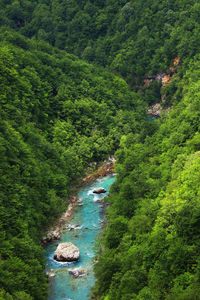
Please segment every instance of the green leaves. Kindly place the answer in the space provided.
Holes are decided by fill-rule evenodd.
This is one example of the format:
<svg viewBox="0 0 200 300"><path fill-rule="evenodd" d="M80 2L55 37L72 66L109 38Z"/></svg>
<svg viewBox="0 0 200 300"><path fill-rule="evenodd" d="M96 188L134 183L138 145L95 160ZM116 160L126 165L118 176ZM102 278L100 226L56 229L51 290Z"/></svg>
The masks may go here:
<svg viewBox="0 0 200 300"><path fill-rule="evenodd" d="M0 102L0 113L1 117L0 128L0 170L1 180L0 184L1 254L0 276L3 288L2 297L10 299L45 299L47 295L47 286L44 268L43 252L39 246L41 235L49 224L53 223L66 206L66 199L92 161L98 162L102 161L112 154L118 146L122 135L138 129L142 126L138 122L141 111L141 100L128 86L125 81L108 72L83 62L75 57L52 47L42 41L29 40L11 30L0 30L0 35L3 43L0 49L0 85L1 89ZM34 13L33 32L36 26L40 26L43 34L49 39L49 32L51 21L46 5L42 4L36 8ZM114 226L121 231L112 236L110 247L117 247L127 228L127 222L125 218L119 218ZM80 28L85 27L89 19L87 14L87 19L79 24ZM18 6L29 4L22 1L13 3ZM112 272L108 271L107 277L111 276ZM82 15L77 15L77 22ZM118 262L113 265L117 268ZM134 112L130 111L134 106Z"/></svg>
<svg viewBox="0 0 200 300"><path fill-rule="evenodd" d="M117 269L112 275L109 286L107 282L103 294L112 299L199 299L199 267L200 217L199 186L200 178L199 123L200 119L199 110L199 59L198 55L181 81L176 83L178 88L176 92L180 101L174 104L168 116L156 121L152 121L147 125L147 130L137 134L130 133L122 136L119 150L115 153L118 159L116 169L118 173L117 179L112 188L109 200L111 205L108 211L109 222L104 234L103 244L104 250L101 255L104 259L103 265L99 259L98 268L103 267L106 263L105 254L111 249L115 250L112 260L109 265L118 260L119 264ZM97 277L104 287L104 280L97 271ZM97 284L97 294L102 295L101 289ZM154 130L148 130L149 125L155 125ZM127 218L126 226L122 220L122 216ZM124 229L120 226L122 221Z"/></svg>

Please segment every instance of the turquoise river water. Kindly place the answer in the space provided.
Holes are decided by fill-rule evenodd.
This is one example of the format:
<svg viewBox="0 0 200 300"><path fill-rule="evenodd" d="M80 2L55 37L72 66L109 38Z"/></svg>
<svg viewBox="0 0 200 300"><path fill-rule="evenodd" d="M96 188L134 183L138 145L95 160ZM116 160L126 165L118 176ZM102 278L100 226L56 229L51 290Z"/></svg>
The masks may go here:
<svg viewBox="0 0 200 300"><path fill-rule="evenodd" d="M108 195L109 189L115 178L114 176L107 176L101 179L98 179L90 184L81 188L78 194L79 200L74 210L73 214L64 225L62 235L60 242L71 242L79 248L80 253L80 257L77 262L71 263L56 262L53 258L54 252L58 244L58 242L50 243L46 248L46 256L47 260L46 271L48 273L54 273L55 276L50 279L50 293L49 300L85 300L90 299L90 294L91 288L94 284L94 277L93 268L95 252L94 249L95 240L100 232L104 217L103 207L101 199L107 195ZM84 269L85 273L83 276L76 278L69 274L68 270L72 268L76 268L79 267ZM103 187L108 191L104 194L97 195L92 192L95 187Z"/></svg>

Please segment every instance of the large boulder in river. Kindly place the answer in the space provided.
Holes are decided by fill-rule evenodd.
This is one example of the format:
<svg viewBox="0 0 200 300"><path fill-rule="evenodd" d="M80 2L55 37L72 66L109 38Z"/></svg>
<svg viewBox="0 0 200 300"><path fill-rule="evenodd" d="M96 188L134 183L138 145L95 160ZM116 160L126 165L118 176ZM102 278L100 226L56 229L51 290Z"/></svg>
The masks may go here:
<svg viewBox="0 0 200 300"><path fill-rule="evenodd" d="M57 248L55 252L54 253L54 259L58 261L67 262L77 261L79 258L79 250L75 245L70 242L66 242L64 243L60 243Z"/></svg>
<svg viewBox="0 0 200 300"><path fill-rule="evenodd" d="M95 189L94 188L93 193L99 194L104 193L106 193L106 189L103 188L103 187L99 187Z"/></svg>

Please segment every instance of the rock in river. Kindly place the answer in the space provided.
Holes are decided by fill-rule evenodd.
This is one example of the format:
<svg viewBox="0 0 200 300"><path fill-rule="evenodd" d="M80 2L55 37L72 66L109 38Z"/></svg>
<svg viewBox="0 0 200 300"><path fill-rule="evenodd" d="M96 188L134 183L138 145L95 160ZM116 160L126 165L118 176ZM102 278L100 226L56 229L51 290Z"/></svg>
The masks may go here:
<svg viewBox="0 0 200 300"><path fill-rule="evenodd" d="M99 187L95 189L94 188L93 193L99 194L104 193L106 193L106 189L103 188L103 187Z"/></svg>
<svg viewBox="0 0 200 300"><path fill-rule="evenodd" d="M80 268L76 268L70 269L68 270L69 274L73 275L75 279L76 278L77 278L85 275L86 273L87 272L83 269L79 267Z"/></svg>
<svg viewBox="0 0 200 300"><path fill-rule="evenodd" d="M79 250L75 245L70 242L66 242L64 243L60 243L57 248L55 252L54 253L54 259L58 261L67 262L77 261L79 257Z"/></svg>

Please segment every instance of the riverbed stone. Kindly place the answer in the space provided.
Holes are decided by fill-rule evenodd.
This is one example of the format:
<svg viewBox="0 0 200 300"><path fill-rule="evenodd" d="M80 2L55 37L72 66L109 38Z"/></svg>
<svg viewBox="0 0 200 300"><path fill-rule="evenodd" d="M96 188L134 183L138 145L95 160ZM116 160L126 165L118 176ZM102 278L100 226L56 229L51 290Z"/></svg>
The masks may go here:
<svg viewBox="0 0 200 300"><path fill-rule="evenodd" d="M67 262L77 261L79 258L79 249L75 245L70 242L66 242L64 243L60 243L57 248L55 252L54 253L54 259L58 261Z"/></svg>
<svg viewBox="0 0 200 300"><path fill-rule="evenodd" d="M104 193L106 193L106 189L105 189L102 187L97 187L99 188L95 188L93 191L93 193L99 194Z"/></svg>
<svg viewBox="0 0 200 300"><path fill-rule="evenodd" d="M46 243L61 239L60 230L60 228L56 228L56 229L53 230L53 229L46 233L48 234L42 238L43 245L44 244L48 244Z"/></svg>
<svg viewBox="0 0 200 300"><path fill-rule="evenodd" d="M68 271L71 276L72 274L74 278L76 278L84 276L86 273L86 271L82 268L78 267L80 268L76 268L70 269Z"/></svg>

